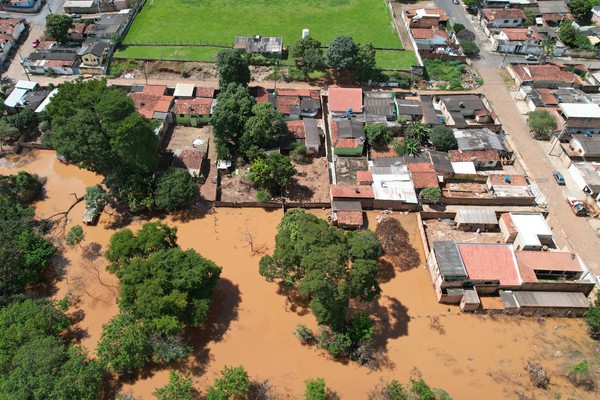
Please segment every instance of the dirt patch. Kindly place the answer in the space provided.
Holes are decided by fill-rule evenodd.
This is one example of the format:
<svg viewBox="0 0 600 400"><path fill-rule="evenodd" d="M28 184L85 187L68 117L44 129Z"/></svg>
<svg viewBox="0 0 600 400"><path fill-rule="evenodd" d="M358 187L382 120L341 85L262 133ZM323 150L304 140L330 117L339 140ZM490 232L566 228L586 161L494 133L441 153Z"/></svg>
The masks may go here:
<svg viewBox="0 0 600 400"><path fill-rule="evenodd" d="M431 247L433 241L445 241L452 240L461 243L487 243L492 244L499 243L503 243L503 237L501 232L483 232L479 233L462 231L455 228L453 219L443 219L439 220L435 219L428 219L423 222L426 233L428 242Z"/></svg>

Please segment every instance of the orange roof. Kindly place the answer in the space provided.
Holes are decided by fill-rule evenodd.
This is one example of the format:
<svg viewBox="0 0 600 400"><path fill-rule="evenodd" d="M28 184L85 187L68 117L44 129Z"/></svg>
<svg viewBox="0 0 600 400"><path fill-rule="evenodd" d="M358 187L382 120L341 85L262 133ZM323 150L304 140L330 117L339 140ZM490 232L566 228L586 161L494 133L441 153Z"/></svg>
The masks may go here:
<svg viewBox="0 0 600 400"><path fill-rule="evenodd" d="M539 34L535 31L531 30L528 28L502 28L501 31L507 36L508 40L517 41L527 41L531 39L540 39Z"/></svg>
<svg viewBox="0 0 600 400"><path fill-rule="evenodd" d="M291 114L291 106L300 106L300 98L291 96L280 96L278 95L276 99L277 110L283 114Z"/></svg>
<svg viewBox="0 0 600 400"><path fill-rule="evenodd" d="M492 185L496 185L500 186L504 185L509 186L507 185L514 186L528 186L525 176L521 175L494 174L490 174L488 178L491 184ZM508 175L510 183L506 182L506 178Z"/></svg>
<svg viewBox="0 0 600 400"><path fill-rule="evenodd" d="M493 21L496 19L519 19L517 18L525 19L526 17L523 11L519 9L515 9L511 8L507 9L503 8L487 8L483 10L485 16L489 21Z"/></svg>
<svg viewBox="0 0 600 400"><path fill-rule="evenodd" d="M214 96L215 90L214 88L200 87L196 87L195 90L196 97L205 98L211 98L211 100Z"/></svg>
<svg viewBox="0 0 600 400"><path fill-rule="evenodd" d="M195 150L191 150L187 149L178 154L174 154L172 164L174 168L179 168L193 170L197 170L201 169L203 158L202 152Z"/></svg>
<svg viewBox="0 0 600 400"><path fill-rule="evenodd" d="M351 149L360 147L363 143L361 140L353 138L342 138L337 140L337 141L334 145L335 148L347 148Z"/></svg>
<svg viewBox="0 0 600 400"><path fill-rule="evenodd" d="M372 173L369 171L358 171L356 172L357 182L360 182L358 183L365 182L371 183L373 182Z"/></svg>
<svg viewBox="0 0 600 400"><path fill-rule="evenodd" d="M449 35L445 31L433 26L431 29L427 28L412 28L411 30L412 34L415 39L432 39L439 36L448 39Z"/></svg>
<svg viewBox="0 0 600 400"><path fill-rule="evenodd" d="M9 35L12 35L16 24L23 22L24 22L24 19L20 18L3 18L1 19L0 20L0 31L1 31Z"/></svg>
<svg viewBox="0 0 600 400"><path fill-rule="evenodd" d="M260 104L268 101L268 93L266 89L262 87L256 87L256 102Z"/></svg>
<svg viewBox="0 0 600 400"><path fill-rule="evenodd" d="M173 100L173 96L147 94L143 92L130 93L130 96L134 102L137 110L142 115L147 118L152 118L155 112L161 112L165 113L169 112Z"/></svg>
<svg viewBox="0 0 600 400"><path fill-rule="evenodd" d="M508 232L513 234L518 233L518 231L513 221L510 213L503 213L500 218L504 221L504 222L508 231Z"/></svg>
<svg viewBox="0 0 600 400"><path fill-rule="evenodd" d="M418 189L430 187L439 187L439 182L434 167L429 163L409 163L407 166L410 171L414 187Z"/></svg>
<svg viewBox="0 0 600 400"><path fill-rule="evenodd" d="M558 100L557 99L552 90L553 89L542 88L538 88L540 89L535 89L539 92L540 98L545 105L555 105L559 104Z"/></svg>
<svg viewBox="0 0 600 400"><path fill-rule="evenodd" d="M196 98L194 99L180 99L176 100L175 105L173 112L176 114L180 114L185 115L190 114L205 115L209 115L210 113L212 103L212 99L208 98Z"/></svg>
<svg viewBox="0 0 600 400"><path fill-rule="evenodd" d="M584 270L578 258L575 253L552 251L516 251L515 253L519 263L532 270L547 271L561 271L580 272Z"/></svg>
<svg viewBox="0 0 600 400"><path fill-rule="evenodd" d="M364 222L363 215L362 211L355 210L351 211L347 210L337 210L336 213L338 225L355 226L362 226Z"/></svg>
<svg viewBox="0 0 600 400"><path fill-rule="evenodd" d="M362 96L362 88L350 88L330 87L328 94L328 106L330 111L345 112L351 109L355 112L360 113L362 112L363 101Z"/></svg>
<svg viewBox="0 0 600 400"><path fill-rule="evenodd" d="M305 97L310 97L310 89L278 89L277 91L277 95L280 96L286 96Z"/></svg>
<svg viewBox="0 0 600 400"><path fill-rule="evenodd" d="M570 72L564 70L559 66L553 63L540 65L532 64L512 64L513 69L519 78L524 81L555 81L572 82L583 83L577 76Z"/></svg>
<svg viewBox="0 0 600 400"><path fill-rule="evenodd" d="M447 21L448 19L447 15L444 10L445 9L437 8L424 8L420 10L426 11L425 12L430 15L435 15L436 13L438 17L440 21ZM407 18L411 18L417 15L417 9L414 9L410 10L406 10Z"/></svg>
<svg viewBox="0 0 600 400"><path fill-rule="evenodd" d="M331 185L330 190L332 198L355 198L374 199L374 193L372 187L367 185L341 185Z"/></svg>
<svg viewBox="0 0 600 400"><path fill-rule="evenodd" d="M452 162L491 161L500 161L499 151L497 150L487 149L489 150L469 150L465 151L457 150L452 150L448 151L448 153Z"/></svg>
<svg viewBox="0 0 600 400"><path fill-rule="evenodd" d="M520 285L521 283L517 270L517 266L511 246L507 245L479 244L465 244L463 243L458 245L462 260L470 280L490 281L494 280L498 280L501 285Z"/></svg>
<svg viewBox="0 0 600 400"><path fill-rule="evenodd" d="M304 121L300 120L293 120L291 121L285 121L286 124L288 128L288 131L296 138L301 139L305 138L305 130Z"/></svg>
<svg viewBox="0 0 600 400"><path fill-rule="evenodd" d="M143 88L141 93L149 95L159 96L164 94L166 90L167 86L165 85L145 85Z"/></svg>

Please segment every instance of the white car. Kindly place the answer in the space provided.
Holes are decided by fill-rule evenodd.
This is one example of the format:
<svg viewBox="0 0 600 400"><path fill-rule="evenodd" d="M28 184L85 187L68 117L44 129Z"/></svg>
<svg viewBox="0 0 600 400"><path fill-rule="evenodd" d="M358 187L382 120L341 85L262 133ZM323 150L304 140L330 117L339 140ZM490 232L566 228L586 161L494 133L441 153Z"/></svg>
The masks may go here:
<svg viewBox="0 0 600 400"><path fill-rule="evenodd" d="M537 61L538 59L539 58L535 55L533 54L529 54L527 55L526 55L525 59L529 61Z"/></svg>
<svg viewBox="0 0 600 400"><path fill-rule="evenodd" d="M459 0L453 0L453 4L460 4Z"/></svg>

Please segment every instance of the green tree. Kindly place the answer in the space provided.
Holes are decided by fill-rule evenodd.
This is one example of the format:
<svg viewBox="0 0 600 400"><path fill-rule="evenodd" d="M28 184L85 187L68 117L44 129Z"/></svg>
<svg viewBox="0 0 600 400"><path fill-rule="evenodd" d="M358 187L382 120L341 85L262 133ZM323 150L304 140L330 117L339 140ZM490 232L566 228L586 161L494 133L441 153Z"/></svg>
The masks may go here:
<svg viewBox="0 0 600 400"><path fill-rule="evenodd" d="M577 34L574 41L573 42L573 47L579 49L593 49L594 47L587 36L583 34Z"/></svg>
<svg viewBox="0 0 600 400"><path fill-rule="evenodd" d="M305 382L305 387L304 400L329 400L336 397L331 396L323 378L315 378L309 379Z"/></svg>
<svg viewBox="0 0 600 400"><path fill-rule="evenodd" d="M525 19L523 23L524 26L528 27L535 24L536 12L534 9L529 8L525 8L524 7L523 12L525 15Z"/></svg>
<svg viewBox="0 0 600 400"><path fill-rule="evenodd" d="M576 37L580 32L573 24L573 21L569 20L570 19L565 19L560 23L558 31L558 35L560 40L567 46L572 47L575 41Z"/></svg>
<svg viewBox="0 0 600 400"><path fill-rule="evenodd" d="M551 113L546 110L538 110L527 113L527 124L531 132L533 132L536 139L548 139L551 132L557 128L557 122L555 117Z"/></svg>
<svg viewBox="0 0 600 400"><path fill-rule="evenodd" d="M408 139L412 139L417 140L421 143L426 140L430 133L429 127L420 121L414 121L410 123L406 129L405 137Z"/></svg>
<svg viewBox="0 0 600 400"><path fill-rule="evenodd" d="M326 63L333 68L337 70L341 70L354 68L357 62L360 49L359 47L350 36L337 36L329 45L326 55Z"/></svg>
<svg viewBox="0 0 600 400"><path fill-rule="evenodd" d="M380 71L376 67L376 50L371 42L366 42L360 46L357 57L357 61L356 65L357 71L357 76L359 80L364 81L376 78Z"/></svg>
<svg viewBox="0 0 600 400"><path fill-rule="evenodd" d="M280 153L273 153L265 158L259 158L255 159L250 168L250 172L249 176L251 181L260 188L268 189L276 192L281 190L290 182L291 178L295 175L296 171L292 165L289 157L281 155Z"/></svg>
<svg viewBox="0 0 600 400"><path fill-rule="evenodd" d="M475 6L477 5L479 0L463 0L464 4L468 6Z"/></svg>
<svg viewBox="0 0 600 400"><path fill-rule="evenodd" d="M151 356L152 349L148 341L149 335L148 329L143 326L131 314L118 314L107 323L103 327L97 349L97 354L101 363L115 373L132 373L143 366Z"/></svg>
<svg viewBox="0 0 600 400"><path fill-rule="evenodd" d="M240 400L248 398L251 386L248 374L243 366L233 367L225 366L221 372L219 377L215 379L213 386L209 391L207 398L209 400L223 399L234 400Z"/></svg>
<svg viewBox="0 0 600 400"><path fill-rule="evenodd" d="M420 155L421 142L417 139L405 137L401 140L396 140L392 142L392 146L400 158L405 155L416 156Z"/></svg>
<svg viewBox="0 0 600 400"><path fill-rule="evenodd" d="M306 76L310 71L319 70L325 67L325 62L321 46L321 42L309 36L298 40L292 45L290 51L290 56L300 61L302 70Z"/></svg>
<svg viewBox="0 0 600 400"><path fill-rule="evenodd" d="M21 171L14 175L0 175L0 196L5 196L10 199L19 203L24 206L28 206L36 200L40 199L43 193L43 184L37 175L30 174L25 171Z"/></svg>
<svg viewBox="0 0 600 400"><path fill-rule="evenodd" d="M195 203L200 200L200 196L198 187L191 176L187 171L176 169L170 169L163 174L158 180L155 195L155 202L156 206L169 212L183 208Z"/></svg>
<svg viewBox="0 0 600 400"><path fill-rule="evenodd" d="M123 265L118 274L121 285L118 301L121 309L134 315L154 325L160 325L166 322L174 329L178 327L172 322L177 321L180 327L184 325L200 325L205 321L211 302L214 289L219 279L221 269L211 261L204 258L192 249L184 251L177 247L166 250L155 251L146 258L133 258L130 262Z"/></svg>
<svg viewBox="0 0 600 400"><path fill-rule="evenodd" d="M241 51L236 49L226 49L219 52L217 56L216 66L219 73L219 89L224 90L232 83L244 86L247 86L250 81L250 72L247 61L243 57Z"/></svg>
<svg viewBox="0 0 600 400"><path fill-rule="evenodd" d="M69 246L73 246L78 245L84 240L85 236L83 229L80 225L75 225L68 231L66 237L65 236L65 241Z"/></svg>
<svg viewBox="0 0 600 400"><path fill-rule="evenodd" d="M169 382L164 386L155 390L152 394L158 400L192 400L196 398L197 392L192 383L191 377L182 375L172 371L170 371Z"/></svg>
<svg viewBox="0 0 600 400"><path fill-rule="evenodd" d="M103 188L99 185L95 185L86 188L86 192L84 196L84 199L86 203L86 207L91 213L93 218L97 217L102 211L108 202L109 200L109 196Z"/></svg>
<svg viewBox="0 0 600 400"><path fill-rule="evenodd" d="M457 33L462 30L466 28L465 27L464 25L459 23L456 23L452 25L452 28L453 32Z"/></svg>
<svg viewBox="0 0 600 400"><path fill-rule="evenodd" d="M3 143L11 143L17 140L21 134L21 132L7 121L5 118L0 118L0 141Z"/></svg>
<svg viewBox="0 0 600 400"><path fill-rule="evenodd" d="M538 47L541 51L540 56L540 63L544 63L549 60L553 60L555 56L556 43L554 39L550 38L546 38L539 42Z"/></svg>
<svg viewBox="0 0 600 400"><path fill-rule="evenodd" d="M245 131L247 121L253 114L252 110L255 103L255 99L250 94L246 86L231 83L217 96L218 102L210 119L210 124L214 126L214 134L219 158L228 158L237 154L237 147L241 138Z"/></svg>
<svg viewBox="0 0 600 400"><path fill-rule="evenodd" d="M590 334L592 337L597 339L600 338L600 291L596 295L596 300L591 305L587 313L586 317L586 321L590 330Z"/></svg>
<svg viewBox="0 0 600 400"><path fill-rule="evenodd" d="M372 260L377 260L381 254L382 251L381 244L374 232L370 230L362 230L358 232L350 232L348 235L348 243L350 247L350 255L353 260L361 259Z"/></svg>
<svg viewBox="0 0 600 400"><path fill-rule="evenodd" d="M424 199L432 201L436 203L441 200L442 195L441 191L439 187L427 187L429 188L424 188L420 193L420 197Z"/></svg>
<svg viewBox="0 0 600 400"><path fill-rule="evenodd" d="M110 189L111 196L118 198L129 207L132 212L137 212L145 210L151 210L154 205L154 190L153 188L154 182L151 177L138 174L129 174L125 171L117 171L119 172L109 174L104 181L105 185Z"/></svg>
<svg viewBox="0 0 600 400"><path fill-rule="evenodd" d="M241 151L246 152L255 146L262 149L269 149L278 145L288 134L288 129L282 115L268 102L263 103L254 105L252 109L253 116L248 119L246 123L246 128L240 142L240 147Z"/></svg>
<svg viewBox="0 0 600 400"><path fill-rule="evenodd" d="M379 150L387 148L389 144L392 140L394 136L393 132L385 125L379 124L365 124L365 132L367 140L370 146L374 149Z"/></svg>
<svg viewBox="0 0 600 400"><path fill-rule="evenodd" d="M8 116L7 119L8 123L21 132L27 129L32 124L35 119L35 114L32 110L28 109L24 109L18 113L13 115Z"/></svg>
<svg viewBox="0 0 600 400"><path fill-rule="evenodd" d="M596 5L597 1L595 0L570 0L569 4L572 14L577 21L581 23L587 23L591 21L592 13L592 8Z"/></svg>
<svg viewBox="0 0 600 400"><path fill-rule="evenodd" d="M463 50L466 55L474 55L478 54L480 50L478 46L476 45L475 41L466 39L468 40L462 40L460 43Z"/></svg>
<svg viewBox="0 0 600 400"><path fill-rule="evenodd" d="M66 42L69 29L73 27L73 20L65 14L55 13L46 16L46 36L53 38L58 42L62 44Z"/></svg>
<svg viewBox="0 0 600 400"><path fill-rule="evenodd" d="M433 144L437 150L445 152L458 148L458 145L452 129L446 126L442 125L438 125L433 128L429 136Z"/></svg>
<svg viewBox="0 0 600 400"><path fill-rule="evenodd" d="M62 83L61 88L45 110L51 120L52 130L51 143L54 148L69 161L79 166L104 175L112 174L124 171L125 175L142 175L152 173L158 162L157 138L149 121L135 112L133 101L127 94L116 87L107 87L105 80L76 81Z"/></svg>

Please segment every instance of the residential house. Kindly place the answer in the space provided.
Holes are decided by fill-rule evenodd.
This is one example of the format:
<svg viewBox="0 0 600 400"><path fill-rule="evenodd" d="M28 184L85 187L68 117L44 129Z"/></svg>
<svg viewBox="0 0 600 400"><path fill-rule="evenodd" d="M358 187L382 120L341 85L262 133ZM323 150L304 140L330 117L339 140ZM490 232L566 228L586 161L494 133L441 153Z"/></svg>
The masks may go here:
<svg viewBox="0 0 600 400"><path fill-rule="evenodd" d="M500 130L501 126L487 101L483 95L473 94L465 94L463 95L444 95L436 97L436 102L440 110L446 124L451 127L459 129L468 128L480 128L484 127L496 131Z"/></svg>
<svg viewBox="0 0 600 400"><path fill-rule="evenodd" d="M404 10L404 17L410 28L430 28L434 26L442 27L447 25L448 17L444 10L440 8L420 8L422 9Z"/></svg>
<svg viewBox="0 0 600 400"><path fill-rule="evenodd" d="M79 73L79 58L76 49L55 47L53 47L47 50L41 49L37 49L27 57L23 63L23 66L32 74L44 74L48 72L60 75L71 75Z"/></svg>
<svg viewBox="0 0 600 400"><path fill-rule="evenodd" d="M23 109L25 105L25 99L27 94L31 92L36 91L39 87L38 83L30 81L19 80L10 94L6 98L4 101L4 106L9 113L16 113Z"/></svg>
<svg viewBox="0 0 600 400"><path fill-rule="evenodd" d="M573 179L581 190L585 193L589 195L598 202L600 201L600 163L596 162L572 162L568 169Z"/></svg>
<svg viewBox="0 0 600 400"><path fill-rule="evenodd" d="M8 0L5 4L5 6L19 8L30 8L35 6L36 0Z"/></svg>
<svg viewBox="0 0 600 400"><path fill-rule="evenodd" d="M422 122L428 126L431 127L438 125L444 125L445 117L442 112L439 102L434 102L432 95L419 95L419 101L420 99L422 114L423 112Z"/></svg>
<svg viewBox="0 0 600 400"><path fill-rule="evenodd" d="M526 83L535 88L581 87L586 84L580 77L572 72L567 71L564 66L554 63L549 63L541 65L531 64L519 64L509 63L507 70L518 86L522 85Z"/></svg>
<svg viewBox="0 0 600 400"><path fill-rule="evenodd" d="M174 152L171 164L171 167L187 171L193 176L200 176L202 169L203 165L203 161L206 157L206 153L201 150L195 149L179 149Z"/></svg>
<svg viewBox="0 0 600 400"><path fill-rule="evenodd" d="M445 45L450 39L450 37L446 31L437 27L438 26L433 26L430 28L412 28L410 32L414 39L415 43L425 43L431 46L438 46Z"/></svg>
<svg viewBox="0 0 600 400"><path fill-rule="evenodd" d="M560 103L558 106L558 112L559 114L565 122L563 128L563 134L571 134L580 133L591 134L600 133L600 105L593 103L589 104L571 103Z"/></svg>
<svg viewBox="0 0 600 400"><path fill-rule="evenodd" d="M423 189L433 187L439 187L439 183L438 178L433 165L427 162L422 162L418 163L408 163L407 165L416 194L417 194Z"/></svg>
<svg viewBox="0 0 600 400"><path fill-rule="evenodd" d="M422 121L423 117L423 110L421 106L421 102L417 99L395 99L396 106L398 119L403 119L406 121Z"/></svg>
<svg viewBox="0 0 600 400"><path fill-rule="evenodd" d="M111 43L107 40L92 39L84 43L78 52L84 67L100 67L105 65L108 59L111 48Z"/></svg>
<svg viewBox="0 0 600 400"><path fill-rule="evenodd" d="M363 226L364 222L363 210L360 201L347 201L335 200L331 202L332 213L331 218L332 224L344 229L357 229Z"/></svg>
<svg viewBox="0 0 600 400"><path fill-rule="evenodd" d="M0 69L4 69L4 64L7 60L10 52L17 43L18 40L25 29L25 20L17 18L0 18Z"/></svg>
<svg viewBox="0 0 600 400"><path fill-rule="evenodd" d="M175 89L175 90L173 95L175 99L190 99L194 98L195 84L191 83L177 83ZM197 96L200 97L207 97L211 98L214 96Z"/></svg>
<svg viewBox="0 0 600 400"><path fill-rule="evenodd" d="M387 92L365 91L364 94L364 117L366 123L376 123L387 124L387 121L395 121L396 117L396 111L394 99L392 92Z"/></svg>
<svg viewBox="0 0 600 400"><path fill-rule="evenodd" d="M365 139L366 138L363 125L361 122L354 120L332 120L330 117L330 124L331 142L334 154L341 156L360 156L363 154Z"/></svg>
<svg viewBox="0 0 600 400"><path fill-rule="evenodd" d="M88 37L94 38L113 39L114 36L122 37L127 26L130 17L127 13L119 14L103 14L100 19L96 21L95 25L88 33Z"/></svg>
<svg viewBox="0 0 600 400"><path fill-rule="evenodd" d="M451 162L449 154L445 152L435 151L429 151L428 153L437 175L440 182L445 182L453 177L454 173L453 163Z"/></svg>
<svg viewBox="0 0 600 400"><path fill-rule="evenodd" d="M330 186L330 191L331 201L358 201L363 209L373 209L374 194L373 187L366 185L346 185L334 184Z"/></svg>
<svg viewBox="0 0 600 400"><path fill-rule="evenodd" d="M485 209L465 208L463 209L458 209L454 220L457 229L464 231L487 231L498 230L499 223L494 210L490 209Z"/></svg>
<svg viewBox="0 0 600 400"><path fill-rule="evenodd" d="M130 0L66 0L63 6L65 13L92 14L107 12L113 12L117 11L129 13Z"/></svg>
<svg viewBox="0 0 600 400"><path fill-rule="evenodd" d="M458 150L462 152L473 151L479 151L494 150L500 153L507 153L507 150L500 135L487 128L482 128L478 129L455 129L453 132L458 144ZM469 161L467 160L455 160L458 161ZM493 167L491 165L483 167Z"/></svg>
<svg viewBox="0 0 600 400"><path fill-rule="evenodd" d="M522 175L494 174L489 174L486 184L488 190L498 198L531 198L532 204L534 198L526 178Z"/></svg>
<svg viewBox="0 0 600 400"><path fill-rule="evenodd" d="M538 250L547 249L554 246L553 237L553 233L542 214L538 213L511 212L502 214L499 221L499 226L503 236L504 243L512 243L516 250Z"/></svg>
<svg viewBox="0 0 600 400"><path fill-rule="evenodd" d="M573 161L600 161L600 135L595 134L572 134L567 149L568 154Z"/></svg>
<svg viewBox="0 0 600 400"><path fill-rule="evenodd" d="M373 183L373 179L372 174L370 171L357 171L356 174L356 180L358 185L370 185Z"/></svg>
<svg viewBox="0 0 600 400"><path fill-rule="evenodd" d="M328 108L330 113L346 115L346 113L351 114L359 114L363 112L363 93L361 88L351 88L329 87L328 94Z"/></svg>
<svg viewBox="0 0 600 400"><path fill-rule="evenodd" d="M405 162L400 158L375 158L369 161L369 166L373 181L372 187L374 195L374 207L377 209L392 209L396 210L409 209L415 210L419 207L416 193L410 170ZM426 177L422 182L427 182Z"/></svg>
<svg viewBox="0 0 600 400"><path fill-rule="evenodd" d="M487 169L495 169L501 165L500 151L493 149L488 149L484 150L467 150L463 151L459 150L452 150L448 151L450 158L453 163L457 162L462 163L464 162L473 164L476 170Z"/></svg>
<svg viewBox="0 0 600 400"><path fill-rule="evenodd" d="M460 304L464 307L464 299L472 290L475 294L476 302L474 309L479 309L483 306L479 302L478 295L500 295L507 309L512 312L519 309L518 303L505 298L505 294L520 293L524 296L539 296L546 297L546 301L538 303L543 308L536 310L538 314L564 316L582 315L585 311L581 304L588 304L586 298L595 285L595 279L591 277L587 268L576 254L567 252L547 252L515 250L513 244L492 244L458 243L451 241L434 241L427 262L428 267L439 302L449 304ZM571 302L565 302L564 296L573 297ZM524 302L524 308L528 308L531 302Z"/></svg>
<svg viewBox="0 0 600 400"><path fill-rule="evenodd" d="M551 39L554 43L554 52L556 56L562 56L566 48L553 31L546 28L530 27L526 28L500 28L499 33L492 35L492 50L503 53L529 54L540 55L543 50L540 46L541 42L546 39Z"/></svg>
<svg viewBox="0 0 600 400"><path fill-rule="evenodd" d="M167 89L166 85L134 85L131 89L129 95L135 103L136 108L141 115L147 118L161 120L161 124L156 131L157 136L161 139L163 134L168 130L173 120L172 114L170 112L173 101L173 96L166 95Z"/></svg>
<svg viewBox="0 0 600 400"><path fill-rule="evenodd" d="M490 36L491 32L497 31L500 28L510 28L521 27L526 17L523 11L519 9L505 8L487 8L485 9L480 9L479 14L479 22L485 33Z"/></svg>
<svg viewBox="0 0 600 400"><path fill-rule="evenodd" d="M192 99L176 99L173 108L173 112L176 124L181 125L186 125L196 127L207 123L212 113L213 99L207 98L196 98Z"/></svg>
<svg viewBox="0 0 600 400"><path fill-rule="evenodd" d="M282 45L283 42L282 37L266 37L259 35L252 36L236 36L234 46L237 49L242 49L249 53L261 54L266 57L280 58L281 56L283 46Z"/></svg>
<svg viewBox="0 0 600 400"><path fill-rule="evenodd" d="M256 99L259 103L267 100L271 103L273 107L283 114L285 120L294 120L302 117L309 118L313 118L318 116L321 110L320 93L318 90L301 89L282 89L275 91L270 89L266 91L266 96L262 96Z"/></svg>
<svg viewBox="0 0 600 400"><path fill-rule="evenodd" d="M91 31L96 25L92 23L73 23L73 26L68 30L66 38L70 41L82 41L86 39L89 31Z"/></svg>
<svg viewBox="0 0 600 400"><path fill-rule="evenodd" d="M39 105L35 110L36 114L44 111L46 107L51 101L52 98L58 93L59 89L55 88L56 89L53 89Z"/></svg>
<svg viewBox="0 0 600 400"><path fill-rule="evenodd" d="M550 1L544 0L546 1L539 1L538 6L542 21L545 26L556 27L565 19L573 20L570 10L568 6L564 0L554 0Z"/></svg>

